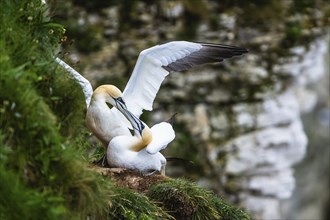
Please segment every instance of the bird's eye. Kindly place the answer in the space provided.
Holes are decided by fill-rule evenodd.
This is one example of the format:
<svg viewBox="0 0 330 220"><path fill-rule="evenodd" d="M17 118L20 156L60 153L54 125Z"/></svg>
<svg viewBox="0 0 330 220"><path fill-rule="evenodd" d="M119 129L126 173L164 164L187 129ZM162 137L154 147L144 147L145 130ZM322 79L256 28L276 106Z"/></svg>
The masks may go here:
<svg viewBox="0 0 330 220"><path fill-rule="evenodd" d="M125 104L122 98L120 97L119 97L115 99L117 100L117 101L121 103Z"/></svg>
<svg viewBox="0 0 330 220"><path fill-rule="evenodd" d="M124 101L121 97L116 98L115 100L117 104L118 106L118 104L121 105L121 106L126 108L126 105Z"/></svg>

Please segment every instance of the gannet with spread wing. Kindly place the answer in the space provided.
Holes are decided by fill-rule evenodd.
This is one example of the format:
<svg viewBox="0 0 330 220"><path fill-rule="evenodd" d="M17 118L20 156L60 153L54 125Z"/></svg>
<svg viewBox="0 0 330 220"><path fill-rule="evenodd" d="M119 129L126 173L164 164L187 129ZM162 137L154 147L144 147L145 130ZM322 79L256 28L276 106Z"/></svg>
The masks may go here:
<svg viewBox="0 0 330 220"><path fill-rule="evenodd" d="M246 49L238 47L218 44L196 43L184 41L175 41L164 44L155 46L145 50L140 53L132 74L123 92L113 85L103 85L99 87L91 94L90 89L83 89L85 96L88 109L86 118L87 126L103 144L107 149L107 160L110 166L115 167L119 167L138 170L145 174L155 171L160 171L164 174L166 162L165 158L159 151L165 148L174 139L175 135L173 128L169 123L164 122L157 124L150 129L145 123L139 119L144 110L151 111L154 100L162 82L169 73L174 71L178 72L186 70L205 63L220 62L227 58L240 55L247 53ZM78 82L83 80L83 88L86 88L86 82L79 77ZM108 108L107 103L111 104L113 108ZM131 134L130 129L134 129L134 135ZM62 60L56 60L60 63Z"/></svg>

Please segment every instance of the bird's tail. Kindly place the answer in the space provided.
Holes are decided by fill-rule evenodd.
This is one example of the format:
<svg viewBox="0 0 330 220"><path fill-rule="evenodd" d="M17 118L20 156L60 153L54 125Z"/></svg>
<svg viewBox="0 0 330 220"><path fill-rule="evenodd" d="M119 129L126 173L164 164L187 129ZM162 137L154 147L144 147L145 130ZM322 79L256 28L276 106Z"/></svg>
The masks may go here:
<svg viewBox="0 0 330 220"><path fill-rule="evenodd" d="M172 127L175 121L175 118L178 113L174 113L171 117L171 118L166 121L168 123L172 125Z"/></svg>
<svg viewBox="0 0 330 220"><path fill-rule="evenodd" d="M167 162L181 162L193 164L195 163L193 161L182 158L172 157L166 157Z"/></svg>

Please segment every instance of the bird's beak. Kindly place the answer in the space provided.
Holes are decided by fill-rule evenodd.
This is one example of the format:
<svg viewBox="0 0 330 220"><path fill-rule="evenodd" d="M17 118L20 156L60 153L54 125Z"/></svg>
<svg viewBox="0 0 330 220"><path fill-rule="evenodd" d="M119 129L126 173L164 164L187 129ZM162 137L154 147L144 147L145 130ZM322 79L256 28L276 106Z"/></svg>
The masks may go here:
<svg viewBox="0 0 330 220"><path fill-rule="evenodd" d="M140 136L142 135L142 131L144 130L145 126L141 120L128 110L126 105L123 99L122 98L118 98L116 99L115 100L117 109L128 119L132 126L135 131L137 131Z"/></svg>
<svg viewBox="0 0 330 220"><path fill-rule="evenodd" d="M121 97L117 98L113 98L115 102L117 109L121 110L119 111L126 110L127 110L127 107L124 101Z"/></svg>

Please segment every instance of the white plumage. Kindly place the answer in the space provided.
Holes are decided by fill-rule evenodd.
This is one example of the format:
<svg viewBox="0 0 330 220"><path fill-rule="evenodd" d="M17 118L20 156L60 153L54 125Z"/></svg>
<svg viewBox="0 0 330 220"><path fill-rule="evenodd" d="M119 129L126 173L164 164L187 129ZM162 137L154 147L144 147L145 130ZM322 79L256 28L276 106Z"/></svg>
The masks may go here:
<svg viewBox="0 0 330 220"><path fill-rule="evenodd" d="M132 150L132 146L139 144L141 141L140 137L134 136L129 136L124 135L113 138L110 142L107 151L107 160L109 165L115 167L125 167L125 168L138 170L145 175L151 174L155 171L160 172L165 175L166 158L162 155L159 151L166 148L167 144L171 142L175 137L174 131L172 127L169 123L164 122L157 124L150 129L152 137L152 141L139 151Z"/></svg>
<svg viewBox="0 0 330 220"><path fill-rule="evenodd" d="M169 73L167 70L162 67L181 59L188 55L201 49L202 45L194 43L182 41L177 41L155 46L141 52L138 59L129 81L123 93L123 97L129 110L138 117L142 114L142 110L146 110L151 111L154 100L162 82Z"/></svg>
<svg viewBox="0 0 330 220"><path fill-rule="evenodd" d="M171 142L175 137L175 133L173 129L172 125L166 122L161 122L161 123L154 125L151 129L152 136L152 140L146 147L146 151L150 154L154 154L166 148L167 144Z"/></svg>
<svg viewBox="0 0 330 220"><path fill-rule="evenodd" d="M138 170L145 174L150 172L151 170L164 172L166 160L159 151L163 149L175 138L175 134L172 125L166 122L159 123L150 129L146 124L139 119L144 110L151 111L155 97L163 81L168 74L173 71L184 71L201 64L215 62L220 62L224 59L243 54L248 51L243 48L225 45L200 43L195 43L184 41L174 41L165 44L152 47L141 52L131 76L123 92L113 85L105 85L98 87L91 95L91 87L89 82L78 73L58 58L56 60L59 64L65 67L82 87L85 95L87 110L86 120L88 128L91 130L107 149L107 162L112 166ZM112 104L114 107L110 109L106 103ZM129 129L134 129L134 136L130 133Z"/></svg>

